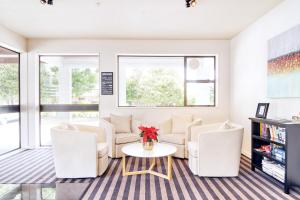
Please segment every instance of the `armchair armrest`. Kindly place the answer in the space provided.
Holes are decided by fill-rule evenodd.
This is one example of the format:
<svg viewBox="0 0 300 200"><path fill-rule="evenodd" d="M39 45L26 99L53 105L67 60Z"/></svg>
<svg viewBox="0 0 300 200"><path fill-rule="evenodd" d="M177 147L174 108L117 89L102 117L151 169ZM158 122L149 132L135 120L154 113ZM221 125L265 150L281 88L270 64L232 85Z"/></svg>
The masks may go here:
<svg viewBox="0 0 300 200"><path fill-rule="evenodd" d="M191 123L187 126L186 135L186 142L191 141L191 131L192 127L197 126L203 125L202 124L202 119L198 118L199 119L196 119Z"/></svg>
<svg viewBox="0 0 300 200"><path fill-rule="evenodd" d="M111 157L114 157L115 151L115 129L114 125L109 122L108 121L104 119L100 119L99 123L100 127L104 129L105 132L106 142L108 144L109 150L109 154L107 154Z"/></svg>
<svg viewBox="0 0 300 200"><path fill-rule="evenodd" d="M158 125L159 130L159 134L170 134L172 131L172 119L169 119L163 122Z"/></svg>
<svg viewBox="0 0 300 200"><path fill-rule="evenodd" d="M64 130L57 128L51 128L51 134L52 142L53 146L54 160L56 172L56 176L60 178L67 178L96 177L97 175L97 154L96 137L96 133L90 132L83 132L71 130Z"/></svg>

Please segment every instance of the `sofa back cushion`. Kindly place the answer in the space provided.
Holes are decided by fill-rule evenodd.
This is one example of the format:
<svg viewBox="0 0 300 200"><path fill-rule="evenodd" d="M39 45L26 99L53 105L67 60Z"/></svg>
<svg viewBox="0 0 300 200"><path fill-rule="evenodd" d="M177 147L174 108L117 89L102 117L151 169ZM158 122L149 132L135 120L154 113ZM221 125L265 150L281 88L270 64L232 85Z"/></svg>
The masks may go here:
<svg viewBox="0 0 300 200"><path fill-rule="evenodd" d="M130 116L120 116L111 114L110 116L110 120L113 125L114 125L116 133L130 133L131 131L131 124L132 118L131 114Z"/></svg>
<svg viewBox="0 0 300 200"><path fill-rule="evenodd" d="M173 116L172 117L172 133L185 133L187 127L191 122L192 124L193 116L191 115L175 115Z"/></svg>

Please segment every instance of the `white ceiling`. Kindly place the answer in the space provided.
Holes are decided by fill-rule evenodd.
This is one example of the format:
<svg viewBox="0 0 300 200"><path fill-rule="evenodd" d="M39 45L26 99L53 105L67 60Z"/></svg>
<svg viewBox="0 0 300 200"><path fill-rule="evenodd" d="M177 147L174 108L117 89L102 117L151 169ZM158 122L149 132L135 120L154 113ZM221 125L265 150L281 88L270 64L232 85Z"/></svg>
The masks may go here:
<svg viewBox="0 0 300 200"><path fill-rule="evenodd" d="M40 4L40 0L0 0L0 23L7 28L28 38L92 38L115 39L230 39L283 0L198 0L198 5L194 8L185 8L185 0L100 0L100 6L96 5L97 0L54 0L54 6L44 6Z"/></svg>

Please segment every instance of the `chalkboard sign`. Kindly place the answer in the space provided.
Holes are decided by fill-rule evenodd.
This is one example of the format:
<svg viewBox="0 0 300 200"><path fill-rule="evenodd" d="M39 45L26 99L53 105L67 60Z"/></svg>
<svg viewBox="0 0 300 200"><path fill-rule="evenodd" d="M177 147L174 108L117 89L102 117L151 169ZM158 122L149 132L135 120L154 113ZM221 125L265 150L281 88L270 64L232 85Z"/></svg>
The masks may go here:
<svg viewBox="0 0 300 200"><path fill-rule="evenodd" d="M113 95L113 72L101 72L101 94L104 95Z"/></svg>

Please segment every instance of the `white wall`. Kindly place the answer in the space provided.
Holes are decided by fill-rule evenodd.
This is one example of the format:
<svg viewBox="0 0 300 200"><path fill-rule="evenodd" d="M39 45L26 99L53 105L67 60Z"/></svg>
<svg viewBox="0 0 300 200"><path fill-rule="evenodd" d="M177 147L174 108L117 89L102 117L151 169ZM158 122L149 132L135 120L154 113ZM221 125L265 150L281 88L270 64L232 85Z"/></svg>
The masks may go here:
<svg viewBox="0 0 300 200"><path fill-rule="evenodd" d="M269 117L272 118L291 118L291 116L300 112L300 98L288 99L268 99L266 95L267 93L267 43L269 39L299 24L300 24L300 11L299 13L300 4L300 0L286 0L280 4L245 30L231 40L231 69L230 73L231 77L230 92L231 90L230 113L230 117L232 120L241 124L245 127L245 132L243 148L243 153L250 156L251 137L250 136L250 122L247 118L255 116L256 108L258 102L270 102Z"/></svg>
<svg viewBox="0 0 300 200"><path fill-rule="evenodd" d="M101 71L110 71L114 72L114 96L100 96L100 112L101 116L107 116L112 112L118 113L131 114L152 124L154 124L170 116L174 113L192 113L200 116L207 122L223 121L229 118L229 41L225 40L206 41L182 40L80 40L30 39L28 42L29 79L30 81L29 90L30 105L31 111L29 115L31 120L35 121L35 124L31 124L30 133L33 134L37 132L38 116L38 88L36 87L38 84L38 55L43 54L73 54L100 53L100 67ZM190 55L213 54L218 55L218 106L214 108L157 108L153 109L145 108L117 108L117 56L119 54L141 54ZM38 141L36 137L36 141L32 141L32 145Z"/></svg>
<svg viewBox="0 0 300 200"><path fill-rule="evenodd" d="M27 45L26 43L26 39L23 37L14 32L11 31L1 25L0 26L0 46L2 46L18 52L25 52L26 50Z"/></svg>

